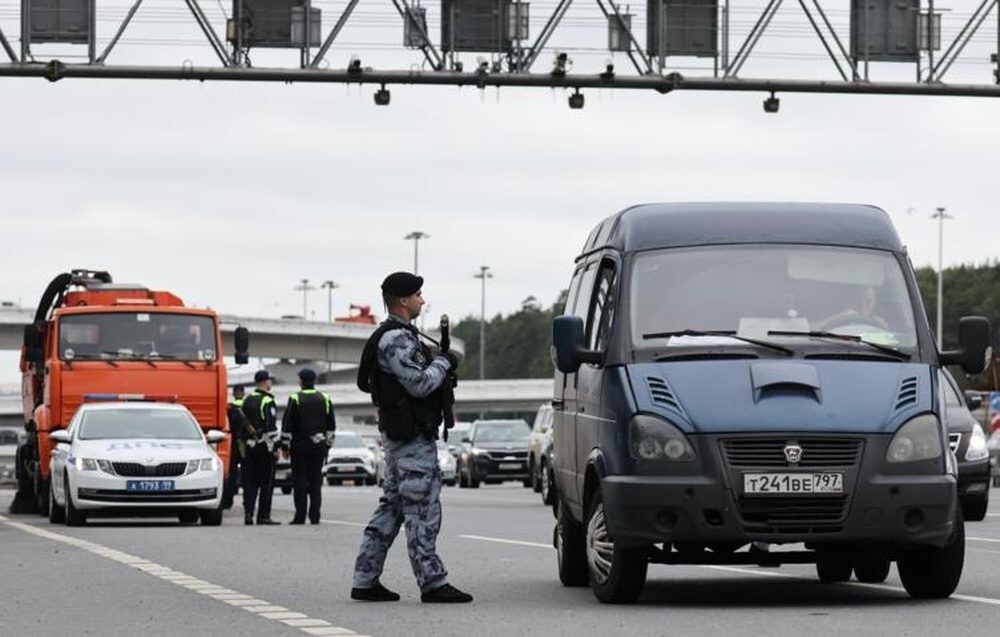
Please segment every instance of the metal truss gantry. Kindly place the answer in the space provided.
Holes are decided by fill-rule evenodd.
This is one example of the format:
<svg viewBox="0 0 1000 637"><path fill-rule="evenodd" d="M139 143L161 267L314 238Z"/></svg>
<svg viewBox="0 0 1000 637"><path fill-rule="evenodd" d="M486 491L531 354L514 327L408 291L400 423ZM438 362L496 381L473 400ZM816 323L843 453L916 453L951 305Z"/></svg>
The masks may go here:
<svg viewBox="0 0 1000 637"><path fill-rule="evenodd" d="M300 50L298 67L255 67L250 62L250 51L262 43L263 27L252 28L242 14L247 2L270 2L275 0L235 0L222 36L197 0L182 0L219 65L156 66L137 64L108 64L108 60L145 1L135 0L103 49L97 52L94 16L98 0L77 0L85 13L74 14L82 26L68 35L38 18L50 18L39 10L59 6L59 0L21 0L21 38L18 52L0 28L0 44L10 63L0 64L0 77L41 77L53 82L66 78L335 83L375 84L381 87L375 103L388 104L388 85L429 85L491 87L540 87L573 89L570 106L583 107L582 89L641 89L666 93L677 90L770 92L764 110L777 111L777 92L1000 97L1000 0L982 0L939 56L941 22L933 0L906 0L905 12L891 13L903 5L891 0L852 0L851 33L838 32L820 0L795 0L811 31L832 64L831 78L818 80L786 77L747 78L740 75L785 0L767 0L748 32L731 48L731 0L647 0L647 26L645 47L632 27L632 16L613 0L593 0L608 25L608 51L625 53L635 72L620 73L610 62L601 73L570 73L572 62L565 53L547 47L574 0L558 0L533 42L527 39L527 4L514 0L441 0L452 21L436 45L430 36L424 8L410 0L390 0L404 27L406 47L422 52L422 69L374 69L353 58L344 68L322 67L360 0L349 0L327 34L320 39L318 13L309 0L284 0L296 11L289 37L270 47ZM503 29L475 68L465 69L455 52L472 50L455 38L455 28L464 28L454 8L459 2L495 2ZM946 83L948 72L989 17L995 13L998 37L991 55L992 77L980 83ZM87 45L85 61L40 60L31 51L35 42L75 43ZM868 72L873 62L907 62L915 68L914 81L874 81ZM700 76L672 71L668 61L680 56L710 58L713 66ZM552 68L546 72L531 71L546 50L553 54ZM884 45L894 37L907 45Z"/></svg>

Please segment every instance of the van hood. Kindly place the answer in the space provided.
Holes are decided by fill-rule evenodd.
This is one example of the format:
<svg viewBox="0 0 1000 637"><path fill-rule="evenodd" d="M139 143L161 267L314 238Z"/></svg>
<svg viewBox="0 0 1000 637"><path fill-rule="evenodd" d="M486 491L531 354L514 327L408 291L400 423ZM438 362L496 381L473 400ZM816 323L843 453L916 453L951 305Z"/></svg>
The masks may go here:
<svg viewBox="0 0 1000 637"><path fill-rule="evenodd" d="M820 432L889 433L913 416L931 410L933 404L930 368L927 364L865 361L793 360L730 360L686 361L631 364L627 368L638 411L663 416L688 433L799 432L814 430Z"/></svg>

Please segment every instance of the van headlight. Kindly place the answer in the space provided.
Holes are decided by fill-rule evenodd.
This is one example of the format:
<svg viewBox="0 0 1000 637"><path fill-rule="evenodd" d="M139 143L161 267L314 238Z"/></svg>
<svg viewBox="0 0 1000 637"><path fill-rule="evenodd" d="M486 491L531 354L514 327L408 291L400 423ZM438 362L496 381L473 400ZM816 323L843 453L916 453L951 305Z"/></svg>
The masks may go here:
<svg viewBox="0 0 1000 637"><path fill-rule="evenodd" d="M902 426L893 437L889 445L886 455L886 460L891 464L899 464L938 458L942 455L941 432L939 420L933 414L925 414L914 418Z"/></svg>
<svg viewBox="0 0 1000 637"><path fill-rule="evenodd" d="M693 448L683 433L675 426L663 419L654 416L639 414L632 419L629 425L629 447L631 456L636 460L653 461L690 462L694 460L696 456Z"/></svg>
<svg viewBox="0 0 1000 637"><path fill-rule="evenodd" d="M989 450L987 446L987 439L982 429L977 425L973 427L965 456L965 461L978 461L989 457Z"/></svg>

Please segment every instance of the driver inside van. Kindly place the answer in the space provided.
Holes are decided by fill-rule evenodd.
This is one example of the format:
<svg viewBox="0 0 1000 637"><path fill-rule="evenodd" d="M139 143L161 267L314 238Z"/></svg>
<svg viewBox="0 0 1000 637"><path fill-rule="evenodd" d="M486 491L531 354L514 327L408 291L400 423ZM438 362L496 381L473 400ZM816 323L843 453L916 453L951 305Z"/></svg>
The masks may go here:
<svg viewBox="0 0 1000 637"><path fill-rule="evenodd" d="M887 321L874 313L878 300L875 287L870 285L857 287L848 308L819 321L814 325L814 329L821 331L829 331L835 328L853 324L862 324L881 328L889 332L890 327Z"/></svg>

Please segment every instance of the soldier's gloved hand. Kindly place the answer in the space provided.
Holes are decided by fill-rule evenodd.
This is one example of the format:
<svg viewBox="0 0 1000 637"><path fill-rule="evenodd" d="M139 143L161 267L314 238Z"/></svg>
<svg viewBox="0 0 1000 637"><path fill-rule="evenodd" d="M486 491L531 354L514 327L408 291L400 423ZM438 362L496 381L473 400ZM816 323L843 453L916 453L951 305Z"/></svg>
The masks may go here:
<svg viewBox="0 0 1000 637"><path fill-rule="evenodd" d="M449 371L454 371L457 369L459 362L457 355L450 351L440 354L449 361Z"/></svg>
<svg viewBox="0 0 1000 637"><path fill-rule="evenodd" d="M253 448L257 445L257 441L253 439L248 439L245 444L249 448Z"/></svg>

